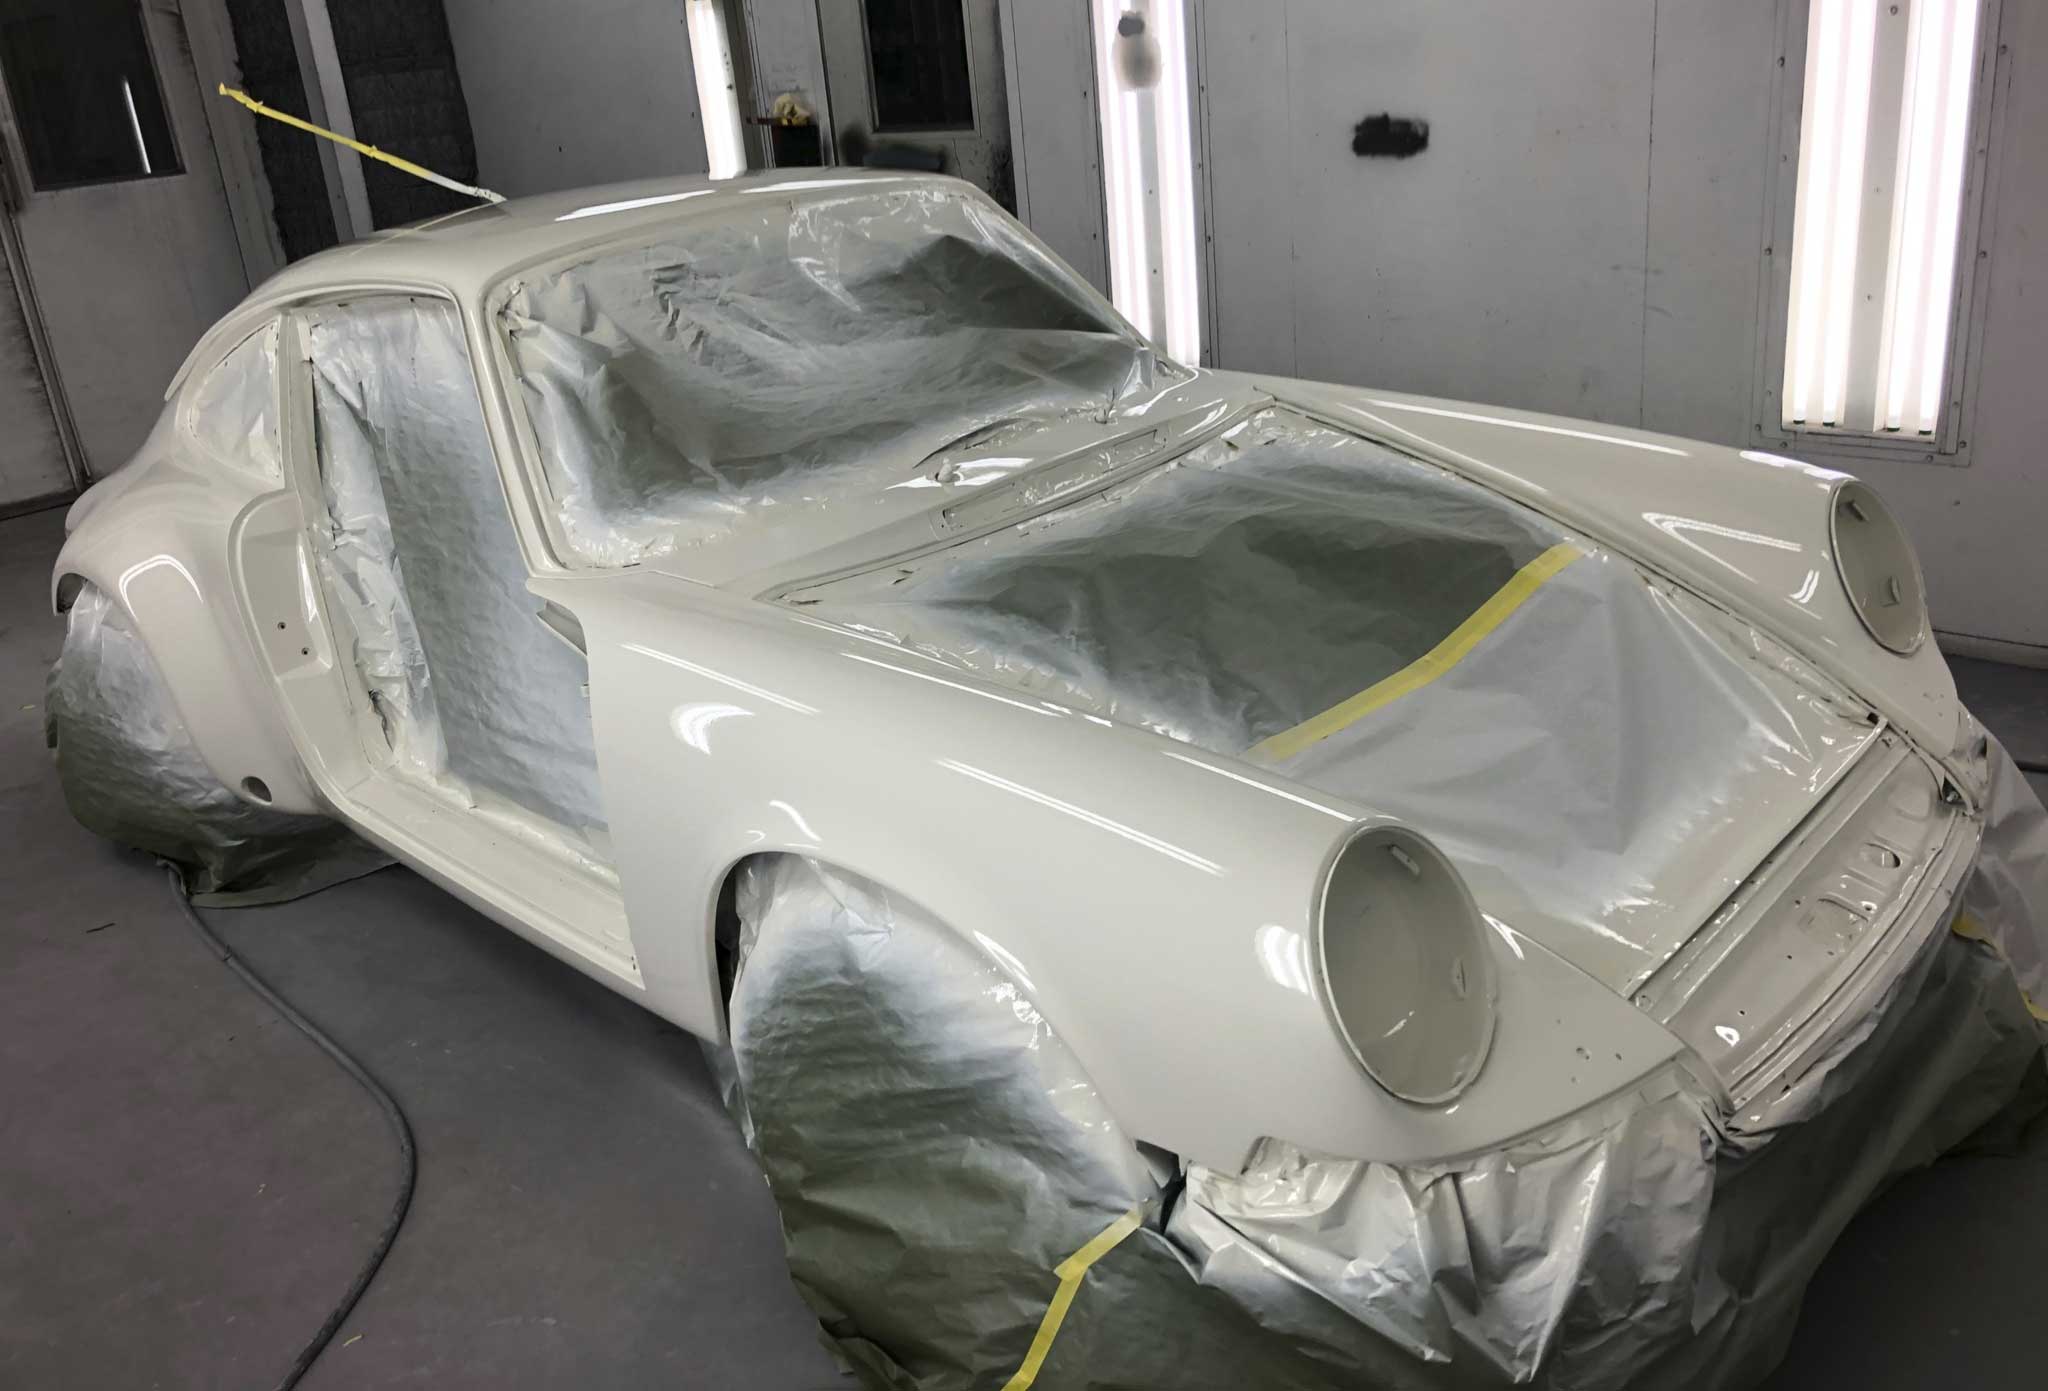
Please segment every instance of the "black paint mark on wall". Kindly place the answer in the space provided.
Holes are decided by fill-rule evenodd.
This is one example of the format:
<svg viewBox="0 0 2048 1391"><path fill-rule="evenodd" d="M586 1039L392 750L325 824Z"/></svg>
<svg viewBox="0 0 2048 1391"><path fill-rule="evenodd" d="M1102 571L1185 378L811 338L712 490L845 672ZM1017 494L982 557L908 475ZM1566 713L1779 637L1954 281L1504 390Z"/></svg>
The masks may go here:
<svg viewBox="0 0 2048 1391"><path fill-rule="evenodd" d="M1410 117L1395 117L1387 113L1365 117L1356 125L1351 148L1354 154L1361 157L1408 158L1428 147L1429 129L1427 121Z"/></svg>

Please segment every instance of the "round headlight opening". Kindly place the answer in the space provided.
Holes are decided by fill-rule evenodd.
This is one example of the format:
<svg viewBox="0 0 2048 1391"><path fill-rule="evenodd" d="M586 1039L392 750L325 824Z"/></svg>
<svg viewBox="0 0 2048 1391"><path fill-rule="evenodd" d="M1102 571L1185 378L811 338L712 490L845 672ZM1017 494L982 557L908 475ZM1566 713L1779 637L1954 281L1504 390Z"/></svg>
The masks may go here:
<svg viewBox="0 0 2048 1391"><path fill-rule="evenodd" d="M1907 656L1925 641L1929 627L1924 585L1917 558L1904 531L1873 489L1857 480L1847 480L1836 489L1831 506L1830 537L1840 578L1856 615L1875 641L1890 651Z"/></svg>
<svg viewBox="0 0 2048 1391"><path fill-rule="evenodd" d="M1358 833L1340 852L1325 887L1317 938L1317 964L1322 992L1339 1033L1362 1068L1388 1093L1417 1104L1442 1104L1455 1098L1476 1078L1486 1058L1494 1027L1495 975L1483 921L1458 871L1424 837L1398 826L1375 826Z"/></svg>

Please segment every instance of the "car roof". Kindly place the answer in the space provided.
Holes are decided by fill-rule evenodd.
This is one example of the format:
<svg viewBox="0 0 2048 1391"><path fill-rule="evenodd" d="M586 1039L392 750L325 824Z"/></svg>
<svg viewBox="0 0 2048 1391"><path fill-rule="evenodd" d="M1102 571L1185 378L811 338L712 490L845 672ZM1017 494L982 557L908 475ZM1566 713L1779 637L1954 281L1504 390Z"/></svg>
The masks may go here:
<svg viewBox="0 0 2048 1391"><path fill-rule="evenodd" d="M837 168L764 171L715 182L703 176L661 178L556 192L477 206L438 218L388 230L312 255L282 271L262 288L267 299L272 291L384 278L430 278L460 293L480 292L509 269L548 253L672 219L686 211L693 217L747 204L765 196L792 197L845 188L925 185L957 191L967 187L954 179L922 174Z"/></svg>
<svg viewBox="0 0 2048 1391"><path fill-rule="evenodd" d="M793 198L857 188L925 188L978 195L971 184L937 175L845 168L767 170L716 182L704 176L669 177L582 188L482 204L437 218L387 230L305 257L269 278L201 338L167 387L166 396L174 395L195 365L225 351L254 306L276 306L335 288L384 282L427 283L445 288L463 302L474 302L510 270L548 255L660 225L687 213L691 217L745 207L764 197Z"/></svg>

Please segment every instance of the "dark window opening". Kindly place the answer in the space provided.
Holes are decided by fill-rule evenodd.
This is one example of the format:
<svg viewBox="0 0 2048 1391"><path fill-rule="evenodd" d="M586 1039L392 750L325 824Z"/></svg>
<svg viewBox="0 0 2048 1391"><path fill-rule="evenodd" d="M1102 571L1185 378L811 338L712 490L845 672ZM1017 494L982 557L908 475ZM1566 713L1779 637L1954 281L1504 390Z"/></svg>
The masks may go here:
<svg viewBox="0 0 2048 1391"><path fill-rule="evenodd" d="M0 59L34 186L47 189L178 174L182 172L145 33L138 0L0 0Z"/></svg>
<svg viewBox="0 0 2048 1391"><path fill-rule="evenodd" d="M875 106L876 128L878 132L973 128L974 120L963 0L865 0L863 8Z"/></svg>

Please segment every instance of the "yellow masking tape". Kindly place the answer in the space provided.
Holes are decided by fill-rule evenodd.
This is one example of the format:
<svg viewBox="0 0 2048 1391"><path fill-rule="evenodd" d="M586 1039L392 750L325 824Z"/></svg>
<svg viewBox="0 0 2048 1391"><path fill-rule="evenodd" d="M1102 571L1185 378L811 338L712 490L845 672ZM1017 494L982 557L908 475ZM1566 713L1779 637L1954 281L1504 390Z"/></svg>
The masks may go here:
<svg viewBox="0 0 2048 1391"><path fill-rule="evenodd" d="M1987 946L2010 967L2011 963L2001 947L1969 913L1963 912L1957 915L1952 924L1952 930L1955 934L1968 940L1979 942ZM2021 996L2028 1011L2037 1021L2048 1023L2048 1009L2038 1005L2022 987Z"/></svg>
<svg viewBox="0 0 2048 1391"><path fill-rule="evenodd" d="M1363 691L1296 726L1265 739L1248 750L1246 756L1270 762L1283 761L1338 732L1394 700L1424 686L1446 673L1535 593L1547 581L1586 553L1570 542L1557 544L1521 568L1509 581L1435 647L1414 662Z"/></svg>
<svg viewBox="0 0 2048 1391"><path fill-rule="evenodd" d="M1023 1391L1032 1386L1055 1339L1088 1269L1141 1226L1142 1210L1135 1208L1119 1218L1055 1268L1059 1283L1020 1368L1004 1386L1003 1391Z"/></svg>
<svg viewBox="0 0 2048 1391"><path fill-rule="evenodd" d="M505 202L503 196L481 187L464 184L401 158L268 106L239 90L219 84L218 94L231 98L256 113L347 147L368 158L374 159L442 187L493 203Z"/></svg>

